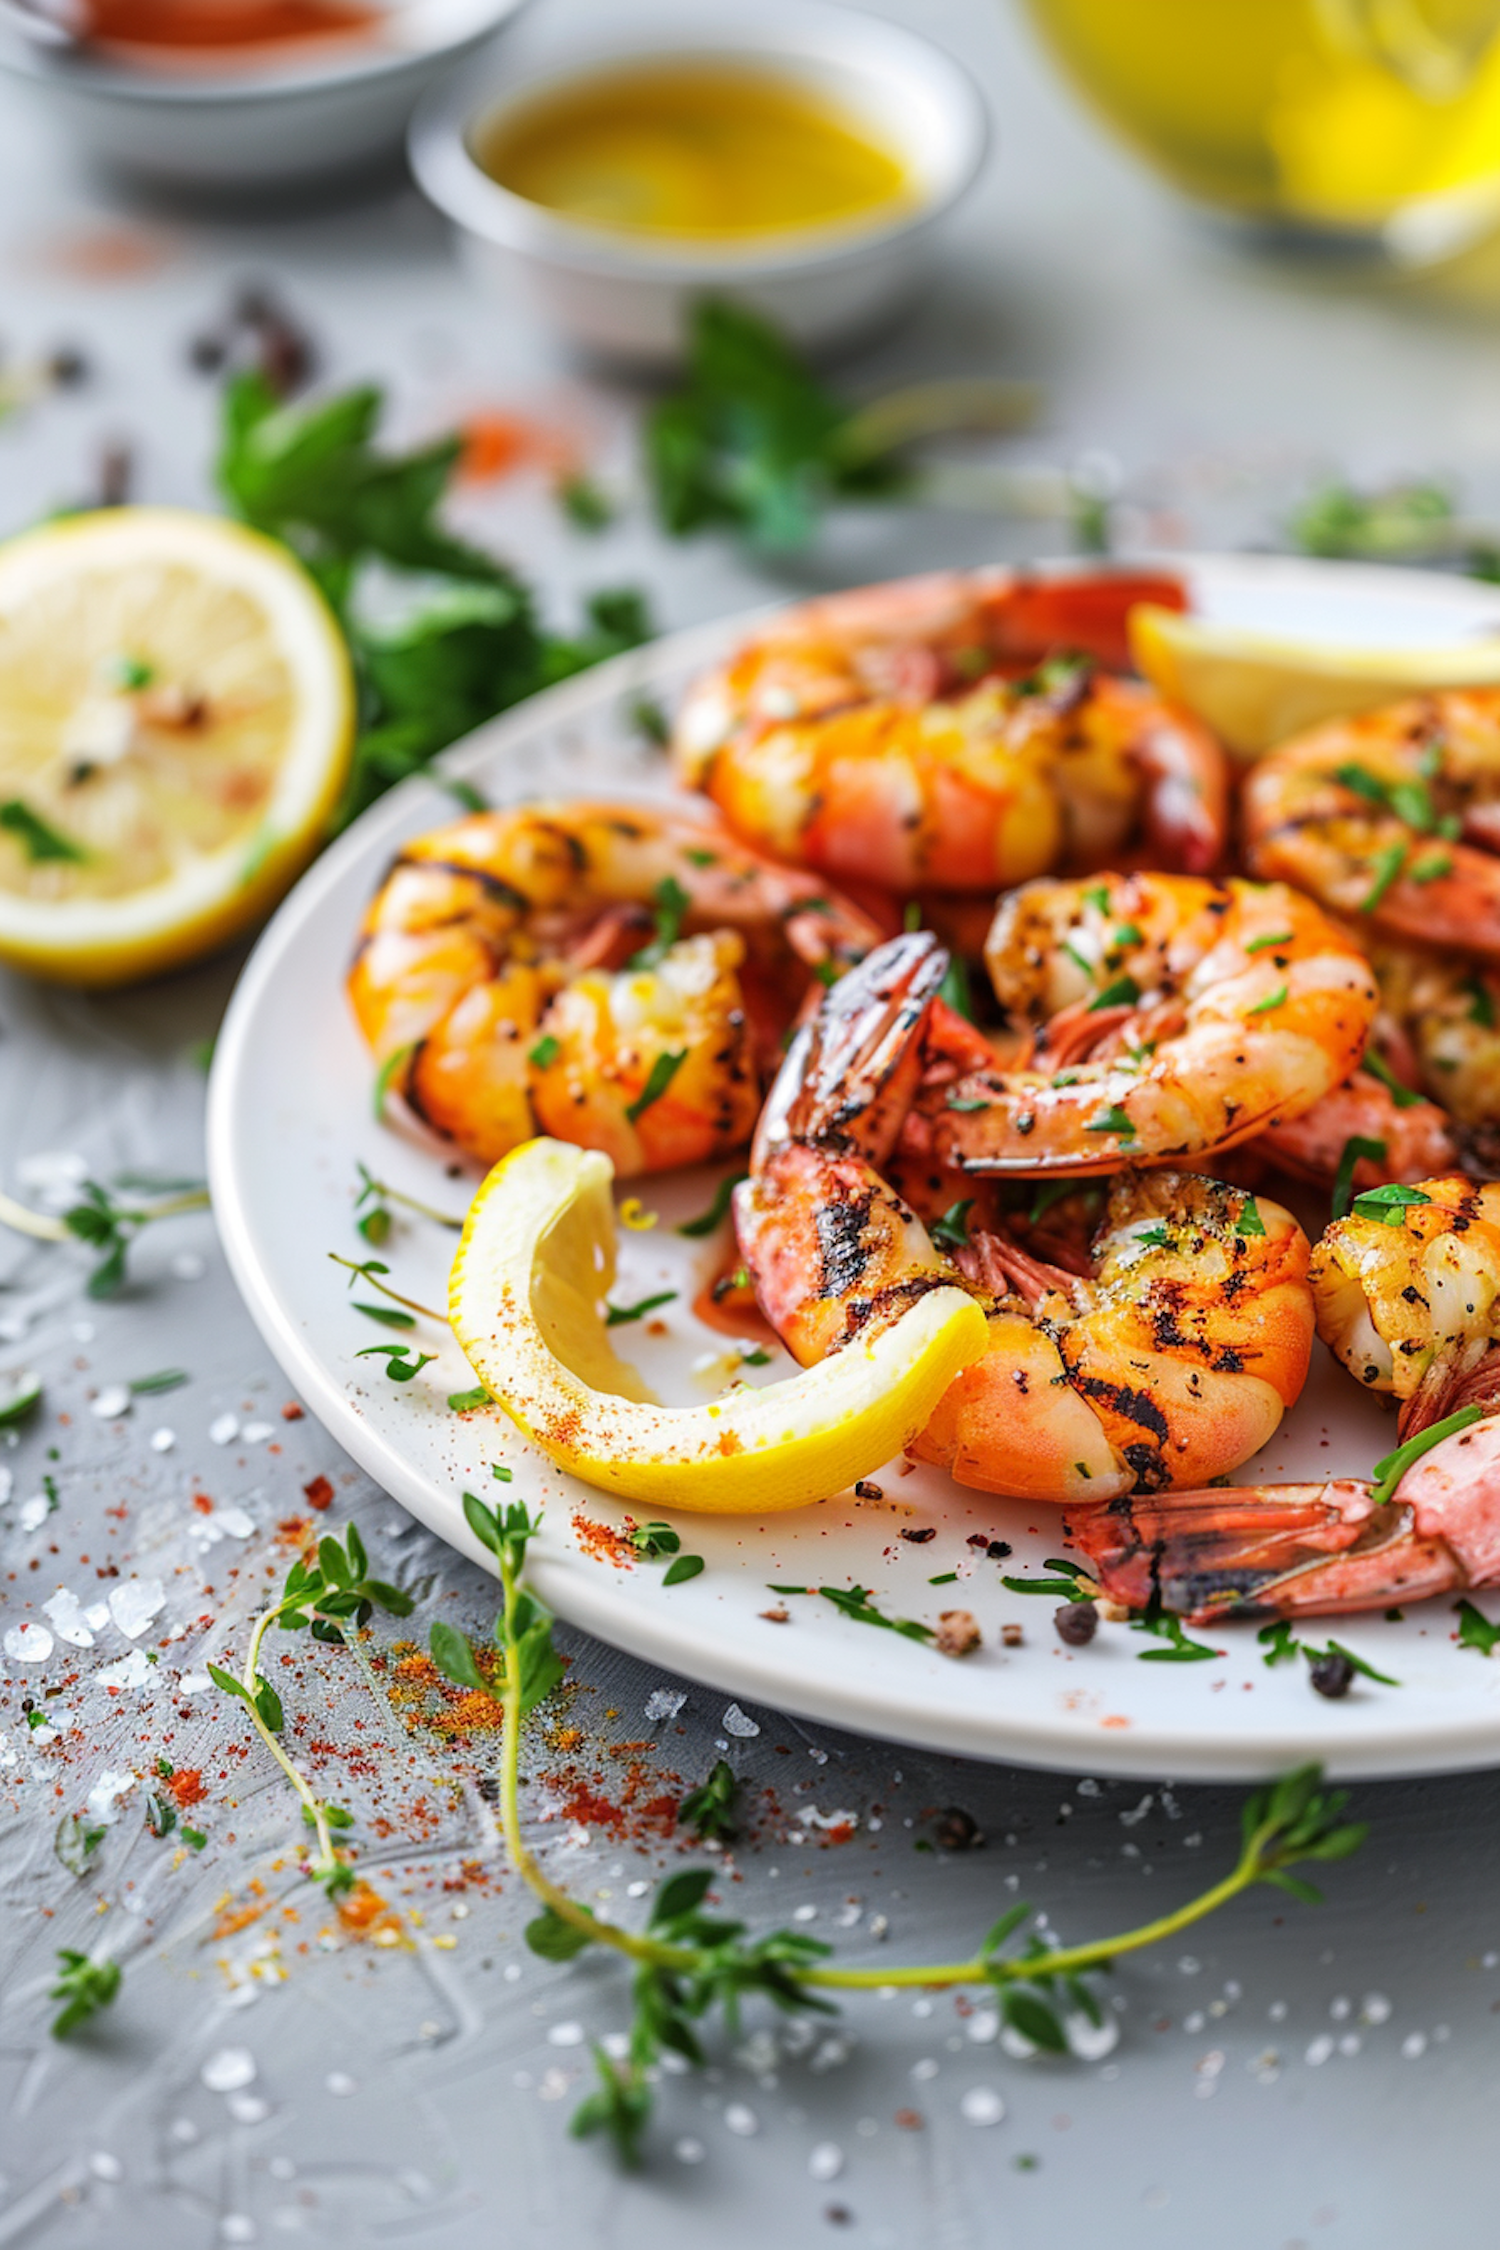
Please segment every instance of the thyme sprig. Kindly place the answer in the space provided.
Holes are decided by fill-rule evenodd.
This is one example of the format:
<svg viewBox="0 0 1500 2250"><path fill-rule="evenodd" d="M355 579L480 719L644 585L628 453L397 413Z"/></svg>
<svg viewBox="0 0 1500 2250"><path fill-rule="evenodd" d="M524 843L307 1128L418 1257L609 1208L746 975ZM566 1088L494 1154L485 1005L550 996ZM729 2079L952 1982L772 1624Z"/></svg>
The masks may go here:
<svg viewBox="0 0 1500 2250"><path fill-rule="evenodd" d="M453 1231L462 1231L463 1220L440 1210L375 1177L361 1161L355 1160L361 1186L354 1202L357 1230L372 1246L379 1247L388 1239L393 1222L392 1203Z"/></svg>
<svg viewBox="0 0 1500 2250"><path fill-rule="evenodd" d="M828 1945L797 1930L758 1933L711 1910L716 1868L675 1869L657 1888L640 1930L603 1919L550 1878L525 1839L520 1807L520 1749L526 1717L562 1679L563 1668L552 1641L552 1617L524 1585L526 1556L541 1521L519 1502L490 1506L466 1493L462 1507L470 1529L495 1558L502 1595L493 1634L497 1655L482 1667L466 1637L444 1621L433 1624L428 1645L437 1668L467 1690L491 1697L504 1715L497 1806L506 1853L541 1907L524 1932L532 1952L560 1964L595 1946L632 1963L634 2016L622 2056L593 2044L597 2081L571 2120L575 2136L603 2133L625 2164L639 2164L652 2108L657 2064L669 2052L697 2065L707 2060L700 2029L714 2017L733 2035L745 2002L758 1996L784 2012L833 2012L832 1994L890 1988L988 1987L1010 2027L1039 2050L1066 2051L1063 2011L1077 2010L1098 2021L1098 2004L1085 1979L1123 1956L1169 1940L1261 1882L1313 1903L1320 1895L1294 1868L1346 1858L1365 1840L1365 1825L1344 1819L1346 1792L1325 1792L1317 1766L1303 1767L1250 1796L1243 1809L1241 1848L1233 1868L1198 1896L1132 1930L1070 1947L1044 1941L1030 1905L1017 1901L995 1922L970 1956L952 1962L837 1966ZM280 1601L256 1623L242 1674L213 1674L240 1701L313 1819L322 1856L310 1872L336 1895L354 1879L333 1848L330 1815L286 1754L262 1704L269 1691L258 1671L260 1644L271 1623L304 1624L321 1613L346 1617L393 1592L370 1579L353 1533L331 1584L320 1543L316 1595L310 1574L290 1579ZM704 1832L728 1815L734 1779L723 1762L683 1805L684 1822Z"/></svg>
<svg viewBox="0 0 1500 2250"><path fill-rule="evenodd" d="M80 1185L78 1202L58 1216L38 1212L0 1193L0 1225L40 1241L81 1240L99 1254L86 1286L88 1296L99 1300L114 1295L125 1282L128 1251L142 1229L158 1221L210 1207L208 1191L201 1183L174 1183L174 1191L149 1202L122 1202L106 1187L89 1178ZM116 1182L116 1189L151 1188L151 1181L134 1175Z"/></svg>
<svg viewBox="0 0 1500 2250"><path fill-rule="evenodd" d="M319 1538L315 1552L292 1563L279 1599L256 1619L240 1673L209 1663L208 1674L221 1691L244 1704L254 1728L300 1799L305 1817L316 1833L317 1856L307 1870L334 1900L353 1889L356 1877L348 1856L336 1851L332 1832L352 1825L349 1814L319 1795L279 1741L286 1721L280 1698L260 1669L262 1643L270 1629L308 1630L319 1640L342 1645L346 1627L364 1625L377 1607L397 1617L411 1614L413 1598L399 1588L370 1576L368 1556L356 1527L351 1523L342 1542L332 1532Z"/></svg>

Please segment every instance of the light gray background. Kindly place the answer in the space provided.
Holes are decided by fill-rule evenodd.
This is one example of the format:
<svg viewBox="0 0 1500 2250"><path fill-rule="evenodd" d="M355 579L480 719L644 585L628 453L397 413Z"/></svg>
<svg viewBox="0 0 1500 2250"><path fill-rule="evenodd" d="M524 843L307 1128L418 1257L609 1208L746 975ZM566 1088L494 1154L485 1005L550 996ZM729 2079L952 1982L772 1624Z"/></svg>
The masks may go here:
<svg viewBox="0 0 1500 2250"><path fill-rule="evenodd" d="M703 2079L665 2082L646 2175L622 2183L601 2153L564 2137L590 2033L624 2024L623 1980L607 1962L555 1971L523 1953L524 1897L499 1879L483 1800L433 1784L422 1747L392 1736L341 1656L286 1676L293 1721L361 1819L365 1867L403 1920L396 1947L340 1941L294 1873L292 1806L231 1711L194 1685L281 1565L274 1530L324 1471L386 1570L477 1631L491 1594L348 1466L310 1420L282 1422L286 1391L236 1300L204 1218L143 1241L124 1299L87 1305L80 1256L0 1241L0 1325L6 1359L46 1373L46 1407L3 1461L15 1478L0 1524L5 1627L66 1585L89 1603L134 1576L164 1585L144 1686L99 1683L134 1645L113 1627L35 1667L9 1663L0 1697L1 2241L197 2250L226 2241L679 2245L704 2239L1029 2250L1056 2243L1397 2246L1484 2223L1491 2206L1500 1915L1490 1871L1497 1793L1490 1777L1359 1789L1375 1837L1312 1911L1265 1892L1114 1979L1118 2046L1095 2062L1020 2062L950 1996L860 2001L808 2048L779 2052L760 2024ZM1203 542L1272 542L1289 503L1321 472L1453 471L1474 503L1495 502L1500 410L1488 260L1421 286L1255 261L1187 217L1081 122L1009 13L955 0L900 7L972 63L994 101L998 157L941 253L928 302L844 378L870 392L907 373L987 370L1042 379L1050 411L1012 459L1112 458L1125 480L1131 530ZM628 497L635 398L562 366L516 308L476 300L416 196L397 187L303 216L239 221L136 201L98 181L11 89L0 92L0 325L10 365L65 343L88 351L95 380L0 427L0 529L90 491L101 446L121 436L137 449L137 498L202 502L212 442L213 392L185 371L184 346L238 280L271 276L315 330L330 380L386 380L394 435L419 436L484 403L559 415L587 432L603 477ZM725 1743L756 1813L730 1895L751 1921L803 1915L850 1953L936 1959L966 1947L1013 1896L1033 1898L1068 1938L1130 1925L1188 1894L1233 1857L1236 1794L979 1769L808 1728L766 1709L726 1734L722 1699L570 1637L577 1767L618 1799L626 1767L610 1746L650 1739L646 1768L698 1779ZM0 986L0 1182L39 1151L78 1151L94 1169L200 1170L202 1082L187 1050L217 1023L235 966L229 963L105 1002ZM669 550L634 509L602 540L572 534L526 478L468 497L463 516L536 579L559 616L587 586L643 579L664 626L687 625L776 589L1057 542L979 521L882 513L841 519L816 554L773 582L714 542ZM86 1879L59 1868L52 1830L106 1775L144 1774L163 1750L208 1783L201 1859L145 1834L137 1780ZM660 1856L568 1821L544 1782L568 1757L545 1744L529 1755L536 1834L576 1890L617 1906ZM93 2036L52 2044L44 1989L58 1944L100 1947L126 1964L124 1994ZM192 1383L110 1422L89 1410L99 1388L169 1364ZM517 36L518 49L587 36L612 10L547 0ZM948 1805L971 1812L985 1842L962 1856L917 1848ZM123 228L138 270L106 283L79 274ZM58 1741L36 1745L20 1705L53 1685ZM226 2049L246 2051L255 2074L232 2098L208 2086ZM195 1491L250 1530L206 1547ZM20 1513L50 1467L61 1506L32 1533ZM858 1813L852 1841L826 1844L805 1811ZM975 2088L1003 2097L1004 2120L976 2126L961 2105ZM224 1413L274 1437L214 1444L209 1427ZM648 1718L646 1699L665 1686L686 1695L674 1718ZM268 1911L228 1937L214 1929L254 1902Z"/></svg>

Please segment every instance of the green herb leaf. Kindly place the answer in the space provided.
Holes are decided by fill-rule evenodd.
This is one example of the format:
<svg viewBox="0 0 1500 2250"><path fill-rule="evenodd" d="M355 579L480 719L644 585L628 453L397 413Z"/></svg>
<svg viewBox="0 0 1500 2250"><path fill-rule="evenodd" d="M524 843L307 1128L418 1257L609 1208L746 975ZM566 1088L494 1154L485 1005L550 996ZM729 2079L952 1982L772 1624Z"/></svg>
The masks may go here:
<svg viewBox="0 0 1500 2250"><path fill-rule="evenodd" d="M458 1413L467 1413L495 1403L487 1388L483 1385L477 1385L468 1390L449 1394L447 1401L449 1410Z"/></svg>
<svg viewBox="0 0 1500 2250"><path fill-rule="evenodd" d="M434 1362L437 1355L418 1351L415 1357L408 1357L409 1347L401 1344L366 1346L352 1355L358 1358L377 1356L385 1358L385 1374L391 1382L404 1383L411 1381L426 1365Z"/></svg>
<svg viewBox="0 0 1500 2250"><path fill-rule="evenodd" d="M717 1761L704 1782L684 1796L678 1808L677 1825L692 1830L701 1840L714 1838L725 1842L732 1841L737 1833L732 1811L738 1786L732 1769L722 1757Z"/></svg>
<svg viewBox="0 0 1500 2250"><path fill-rule="evenodd" d="M663 1575L662 1584L667 1588L694 1578L705 1570L706 1564L701 1556L690 1554L679 1554L668 1566Z"/></svg>
<svg viewBox="0 0 1500 2250"><path fill-rule="evenodd" d="M1500 1624L1491 1624L1474 1604L1463 1598L1455 1607L1454 1613L1459 1618L1458 1647L1474 1650L1485 1656L1491 1656L1500 1640Z"/></svg>
<svg viewBox="0 0 1500 2250"><path fill-rule="evenodd" d="M394 1305L379 1305L355 1300L352 1308L383 1325L397 1329L413 1329L416 1324L415 1316Z"/></svg>
<svg viewBox="0 0 1500 2250"><path fill-rule="evenodd" d="M1368 1049L1359 1066L1385 1086L1398 1110L1405 1110L1420 1104L1423 1097L1402 1083L1382 1056L1375 1049Z"/></svg>
<svg viewBox="0 0 1500 2250"><path fill-rule="evenodd" d="M632 956L629 966L635 970L648 970L658 966L672 946L678 942L685 918L691 906L690 896L674 876L669 874L657 884L654 895L655 915L655 935L651 942Z"/></svg>
<svg viewBox="0 0 1500 2250"><path fill-rule="evenodd" d="M1484 1410L1476 1405L1458 1410L1420 1432L1377 1462L1372 1472L1371 1502L1377 1507L1382 1506L1392 1498L1407 1470L1437 1444L1484 1418Z"/></svg>
<svg viewBox="0 0 1500 2250"><path fill-rule="evenodd" d="M493 1690L479 1669L471 1645L465 1636L454 1627L443 1621L433 1621L429 1631L429 1651L433 1662L446 1678L469 1691L492 1695Z"/></svg>
<svg viewBox="0 0 1500 2250"><path fill-rule="evenodd" d="M595 1941L591 1933L578 1927L548 1907L524 1926L523 1936L529 1949L543 1959L557 1963L570 1961ZM590 1911L581 1906L580 1911L586 1914Z"/></svg>
<svg viewBox="0 0 1500 2250"><path fill-rule="evenodd" d="M62 834L21 800L13 798L0 803L0 829L15 836L30 864L59 863L84 864L91 856L82 847Z"/></svg>
<svg viewBox="0 0 1500 2250"><path fill-rule="evenodd" d="M1294 1659L1301 1645L1294 1636L1286 1619L1277 1619L1258 1630L1257 1638L1266 1651L1261 1661L1269 1668L1280 1662Z"/></svg>
<svg viewBox="0 0 1500 2250"><path fill-rule="evenodd" d="M1235 1232L1244 1237L1265 1237L1266 1231L1255 1196L1246 1194L1235 1224Z"/></svg>
<svg viewBox="0 0 1500 2250"><path fill-rule="evenodd" d="M963 1097L950 1090L946 1098L946 1107L951 1111L961 1113L976 1113L984 1110L991 1105L986 1097Z"/></svg>
<svg viewBox="0 0 1500 2250"><path fill-rule="evenodd" d="M1244 950L1247 955L1253 955L1291 942L1293 934L1290 930L1262 935L1245 943Z"/></svg>
<svg viewBox="0 0 1500 2250"><path fill-rule="evenodd" d="M1134 1620L1130 1629L1158 1636L1168 1643L1167 1647L1139 1652L1139 1661L1194 1662L1218 1659L1223 1653L1188 1637L1179 1617L1168 1611Z"/></svg>
<svg viewBox="0 0 1500 2250"><path fill-rule="evenodd" d="M605 1327L613 1327L633 1322L656 1310L660 1307L676 1300L678 1292L670 1290L654 1294L632 1306L626 1307L606 1305Z"/></svg>
<svg viewBox="0 0 1500 2250"><path fill-rule="evenodd" d="M969 1239L969 1214L973 1208L974 1198L953 1202L940 1217L931 1223L929 1230L932 1241L943 1249L957 1250L966 1246Z"/></svg>
<svg viewBox="0 0 1500 2250"><path fill-rule="evenodd" d="M1134 1128L1128 1115L1121 1105L1115 1104L1107 1107L1085 1125L1084 1129L1089 1132L1106 1132L1123 1137L1134 1138Z"/></svg>
<svg viewBox="0 0 1500 2250"><path fill-rule="evenodd" d="M49 1997L66 2003L51 2024L52 2037L64 2039L115 2000L121 1985L123 1971L117 1962L92 1960L85 1952L61 1947L56 1955L60 1966L57 1983L50 1989Z"/></svg>
<svg viewBox="0 0 1500 2250"><path fill-rule="evenodd" d="M392 1086L415 1051L414 1044L409 1043L395 1051L382 1062L376 1074L372 1096L373 1114L377 1121L383 1119L386 1102Z"/></svg>
<svg viewBox="0 0 1500 2250"><path fill-rule="evenodd" d="M546 1034L529 1049L528 1060L532 1066L540 1070L548 1069L555 1063L562 1050L560 1041L553 1034Z"/></svg>
<svg viewBox="0 0 1500 2250"><path fill-rule="evenodd" d="M625 1535L628 1542L637 1555L646 1560L658 1560L677 1553L681 1546L680 1535L666 1523L652 1522L632 1526Z"/></svg>
<svg viewBox="0 0 1500 2250"><path fill-rule="evenodd" d="M1120 1006L1134 1005L1141 998L1141 989L1133 976L1126 974L1117 978L1105 987L1090 1001L1088 1013Z"/></svg>
<svg viewBox="0 0 1500 2250"><path fill-rule="evenodd" d="M846 1589L821 1585L816 1591L851 1620L894 1631L901 1636L927 1643L935 1638L935 1629L919 1621L887 1617L872 1601L870 1590L857 1586Z"/></svg>
<svg viewBox="0 0 1500 2250"><path fill-rule="evenodd" d="M1250 1017L1270 1012L1284 1005L1288 999L1289 987L1284 982L1276 990L1252 1005L1246 1012Z"/></svg>
<svg viewBox="0 0 1500 2250"><path fill-rule="evenodd" d="M1397 1687L1402 1683L1379 1671L1343 1644L1331 1639L1324 1650L1308 1644L1303 1645L1302 1652L1311 1664L1332 1656L1341 1657L1359 1674L1386 1686Z"/></svg>
<svg viewBox="0 0 1500 2250"><path fill-rule="evenodd" d="M1353 1209L1356 1216L1399 1228L1403 1223L1402 1214L1406 1209L1429 1204L1433 1200L1425 1191L1398 1183L1389 1183L1361 1193L1354 1198Z"/></svg>
<svg viewBox="0 0 1500 2250"><path fill-rule="evenodd" d="M564 479L556 488L556 496L562 511L575 528L590 533L596 533L605 529L614 521L616 510L608 497L592 479L581 474Z"/></svg>
<svg viewBox="0 0 1500 2250"><path fill-rule="evenodd" d="M1354 1173L1359 1161L1366 1160L1375 1163L1384 1163L1388 1151L1384 1140L1355 1135L1347 1139L1341 1152L1336 1170L1331 1199L1331 1217L1335 1222L1345 1217L1350 1205Z"/></svg>
<svg viewBox="0 0 1500 2250"><path fill-rule="evenodd" d="M1369 861L1373 876L1369 891L1359 903L1360 911L1374 914L1401 873L1407 849L1405 843L1393 843L1376 851Z"/></svg>
<svg viewBox="0 0 1500 2250"><path fill-rule="evenodd" d="M687 1050L661 1052L654 1059L642 1092L626 1109L626 1115L631 1124L637 1124L646 1111L664 1096L678 1071L687 1058Z"/></svg>

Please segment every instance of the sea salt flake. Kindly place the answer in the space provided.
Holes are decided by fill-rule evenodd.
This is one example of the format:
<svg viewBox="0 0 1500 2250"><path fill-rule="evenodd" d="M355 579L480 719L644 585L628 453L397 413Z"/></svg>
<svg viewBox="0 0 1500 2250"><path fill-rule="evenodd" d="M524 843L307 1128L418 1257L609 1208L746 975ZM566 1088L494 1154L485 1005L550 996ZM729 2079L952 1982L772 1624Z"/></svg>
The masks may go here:
<svg viewBox="0 0 1500 2250"><path fill-rule="evenodd" d="M549 2043L558 2047L571 2047L583 2044L586 2035L581 2023L574 2021L566 2021L552 2025L547 2034Z"/></svg>
<svg viewBox="0 0 1500 2250"><path fill-rule="evenodd" d="M209 1426L208 1433L210 1441L217 1445L225 1446L233 1442L240 1434L240 1423L238 1417L231 1412L225 1412L214 1419Z"/></svg>
<svg viewBox="0 0 1500 2250"><path fill-rule="evenodd" d="M165 1604L165 1591L160 1579L129 1579L112 1588L108 1597L110 1614L117 1628L129 1639L136 1639L147 1630Z"/></svg>
<svg viewBox="0 0 1500 2250"><path fill-rule="evenodd" d="M27 1621L10 1628L4 1633L3 1646L5 1654L14 1661L24 1663L41 1663L51 1656L54 1646L53 1634L43 1626Z"/></svg>
<svg viewBox="0 0 1500 2250"><path fill-rule="evenodd" d="M17 1512L18 1523L21 1529L28 1532L38 1530L53 1511L54 1503L44 1493L28 1497L22 1502Z"/></svg>
<svg viewBox="0 0 1500 2250"><path fill-rule="evenodd" d="M270 2114L270 2104L263 2097L248 2092L234 2091L227 2096L226 2109L235 2122L251 2125L261 2122Z"/></svg>
<svg viewBox="0 0 1500 2250"><path fill-rule="evenodd" d="M1414 2031L1406 2036L1401 2043L1400 2052L1403 2058L1412 2060L1419 2059L1426 2051L1428 2042L1426 2034L1420 2031Z"/></svg>
<svg viewBox="0 0 1500 2250"><path fill-rule="evenodd" d="M679 2162L685 2165L695 2165L704 2161L707 2151L704 2143L694 2137L686 2136L679 2139L674 2145L674 2154Z"/></svg>
<svg viewBox="0 0 1500 2250"><path fill-rule="evenodd" d="M808 2172L814 2180L826 2183L838 2178L844 2169L845 2160L843 2151L836 2143L824 2142L815 2145L808 2157Z"/></svg>
<svg viewBox="0 0 1500 2250"><path fill-rule="evenodd" d="M146 1654L141 1648L133 1648L124 1656L103 1667L94 1677L99 1686L117 1691L144 1687L151 1675L151 1668Z"/></svg>
<svg viewBox="0 0 1500 2250"><path fill-rule="evenodd" d="M166 1453L173 1449L176 1443L176 1436L174 1431L166 1427L161 1427L153 1432L149 1440L150 1449L158 1453Z"/></svg>
<svg viewBox="0 0 1500 2250"><path fill-rule="evenodd" d="M1381 2025L1388 2020L1392 2012L1391 2001L1383 1994L1377 1992L1366 1995L1360 2006L1360 2020L1371 2026Z"/></svg>
<svg viewBox="0 0 1500 2250"><path fill-rule="evenodd" d="M262 1444L275 1435L274 1424L262 1421L253 1421L245 1424L240 1433L242 1440L249 1444Z"/></svg>
<svg viewBox="0 0 1500 2250"><path fill-rule="evenodd" d="M254 1534L255 1526L253 1519L239 1506L216 1509L213 1519L222 1533L241 1540L250 1538Z"/></svg>
<svg viewBox="0 0 1500 2250"><path fill-rule="evenodd" d="M106 1771L89 1791L86 1800L87 1810L92 1820L101 1825L112 1825L119 1819L119 1802L135 1788L138 1776L128 1771Z"/></svg>
<svg viewBox="0 0 1500 2250"><path fill-rule="evenodd" d="M255 2082L259 2069L250 2051L242 2047L226 2047L218 2050L203 2062L200 2071L201 2082L212 2092L226 2094L242 2090Z"/></svg>
<svg viewBox="0 0 1500 2250"><path fill-rule="evenodd" d="M646 1719L653 1722L675 1719L688 1700L686 1691L658 1687L648 1695L644 1708Z"/></svg>
<svg viewBox="0 0 1500 2250"><path fill-rule="evenodd" d="M966 2021L967 2038L974 2044L991 2044L998 2038L1000 2027L1000 2018L997 2011L992 2009L976 2008Z"/></svg>
<svg viewBox="0 0 1500 2250"><path fill-rule="evenodd" d="M760 2122L756 2113L747 2105L740 2103L730 2103L724 2108L723 2119L726 2129L740 2137L752 2137L760 2131Z"/></svg>
<svg viewBox="0 0 1500 2250"><path fill-rule="evenodd" d="M107 1601L101 1599L86 1606L83 1612L84 1621L96 1635L106 1628L111 1620Z"/></svg>
<svg viewBox="0 0 1500 2250"><path fill-rule="evenodd" d="M88 2158L88 2169L94 2177L106 2182L116 2182L124 2177L124 2168L120 2160L109 2151L96 2151Z"/></svg>
<svg viewBox="0 0 1500 2250"><path fill-rule="evenodd" d="M982 2127L996 2125L1004 2119L1006 2112L1004 2101L997 2091L987 2086L978 2086L968 2089L959 2102L960 2113L969 2124Z"/></svg>
<svg viewBox="0 0 1500 2250"><path fill-rule="evenodd" d="M129 1412L131 1405L131 1394L124 1384L113 1384L103 1388L90 1403L90 1412L100 1420L111 1420L119 1418Z"/></svg>
<svg viewBox="0 0 1500 2250"><path fill-rule="evenodd" d="M721 1722L726 1734L739 1738L750 1738L758 1736L761 1731L759 1724L745 1714L737 1703L731 1703L724 1712Z"/></svg>
<svg viewBox="0 0 1500 2250"><path fill-rule="evenodd" d="M325 2077L325 2088L329 2094L339 2097L351 2096L357 2089L357 2081L343 2071L332 2071Z"/></svg>
<svg viewBox="0 0 1500 2250"><path fill-rule="evenodd" d="M1102 2061L1118 2045L1120 2034L1118 2018L1107 2014L1097 2025L1081 2010L1066 2015L1063 2025L1071 2052L1083 2061Z"/></svg>
<svg viewBox="0 0 1500 2250"><path fill-rule="evenodd" d="M237 2213L227 2213L221 2218L219 2231L222 2242L236 2245L253 2243L259 2237L255 2220L247 2214Z"/></svg>
<svg viewBox="0 0 1500 2250"><path fill-rule="evenodd" d="M1305 2058L1308 2065L1318 2067L1325 2063L1335 2051L1335 2043L1331 2035L1321 2033L1311 2041L1306 2051Z"/></svg>

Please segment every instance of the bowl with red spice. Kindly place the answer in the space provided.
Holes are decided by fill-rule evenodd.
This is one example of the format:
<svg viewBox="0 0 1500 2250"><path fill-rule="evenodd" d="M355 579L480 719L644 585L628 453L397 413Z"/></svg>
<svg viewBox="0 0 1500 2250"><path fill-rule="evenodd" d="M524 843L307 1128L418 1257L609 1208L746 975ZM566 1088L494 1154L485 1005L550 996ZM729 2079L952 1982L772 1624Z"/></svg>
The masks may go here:
<svg viewBox="0 0 1500 2250"><path fill-rule="evenodd" d="M395 156L415 103L438 77L485 47L521 9L526 0L4 0L0 7L0 68L25 81L92 158L169 187L245 191L282 188L359 169Z"/></svg>

